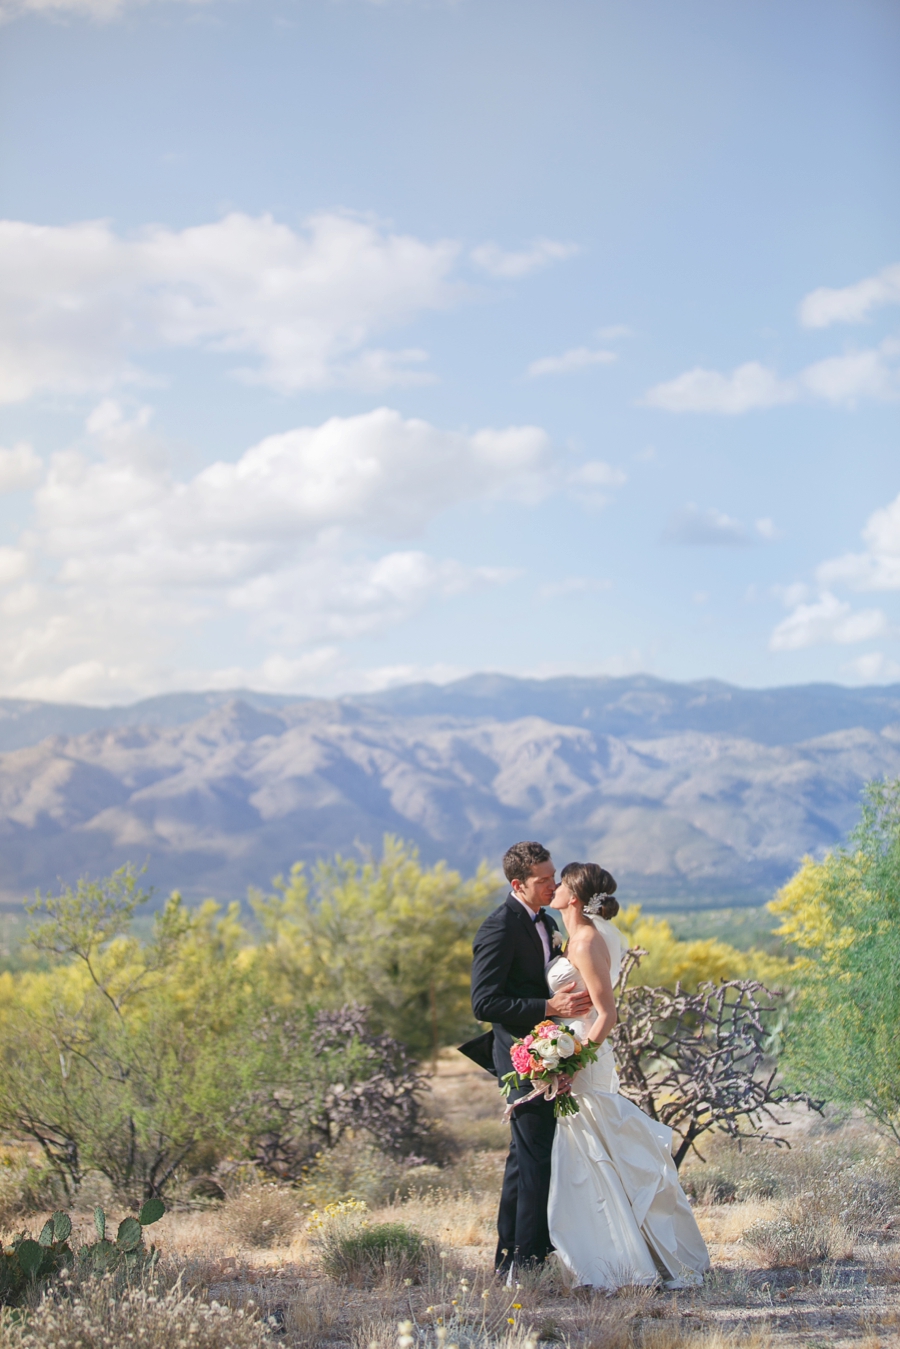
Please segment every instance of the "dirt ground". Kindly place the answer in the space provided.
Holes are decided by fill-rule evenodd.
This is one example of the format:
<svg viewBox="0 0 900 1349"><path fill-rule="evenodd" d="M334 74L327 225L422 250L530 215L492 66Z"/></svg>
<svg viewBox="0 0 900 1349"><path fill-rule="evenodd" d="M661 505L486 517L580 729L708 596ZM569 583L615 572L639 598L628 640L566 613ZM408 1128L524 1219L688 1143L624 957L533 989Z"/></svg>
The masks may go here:
<svg viewBox="0 0 900 1349"><path fill-rule="evenodd" d="M505 1151L500 1099L494 1081L458 1055L446 1053L432 1083L433 1110L464 1150L450 1185L429 1185L401 1201L369 1207L368 1222L403 1222L434 1243L426 1272L419 1282L387 1276L370 1288L340 1284L324 1275L307 1208L299 1203L293 1234L264 1247L242 1243L226 1204L174 1207L152 1231L167 1266L202 1297L239 1307L253 1302L269 1320L273 1342L305 1349L391 1349L404 1339L413 1345L524 1349L555 1342L577 1349L709 1349L807 1346L811 1349L900 1345L900 1214L890 1211L893 1192L883 1177L900 1171L895 1149L870 1138L858 1119L824 1125L814 1116L795 1114L782 1132L793 1142L791 1162L757 1149L748 1160L717 1146L704 1163L696 1159L685 1167L685 1178L713 1264L702 1288L676 1292L625 1288L613 1296L572 1287L552 1262L544 1274L506 1290L491 1274L497 1196ZM748 1237L794 1221L792 1232L807 1230L789 1214L817 1202L818 1222L831 1223L827 1258L780 1263L775 1247L766 1259ZM875 1185L871 1225L846 1226L847 1214L831 1214L822 1198L836 1173L842 1189ZM782 1180L766 1178L777 1160ZM742 1185L758 1191L742 1198Z"/></svg>

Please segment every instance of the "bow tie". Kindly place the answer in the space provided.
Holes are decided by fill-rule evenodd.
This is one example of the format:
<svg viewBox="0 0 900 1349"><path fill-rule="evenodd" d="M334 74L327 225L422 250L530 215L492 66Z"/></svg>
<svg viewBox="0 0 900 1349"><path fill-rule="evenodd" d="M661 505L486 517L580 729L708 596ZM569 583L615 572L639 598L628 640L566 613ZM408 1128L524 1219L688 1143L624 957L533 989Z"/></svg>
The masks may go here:
<svg viewBox="0 0 900 1349"><path fill-rule="evenodd" d="M544 916L540 910L537 914L533 915L533 921L536 925L542 918Z"/></svg>

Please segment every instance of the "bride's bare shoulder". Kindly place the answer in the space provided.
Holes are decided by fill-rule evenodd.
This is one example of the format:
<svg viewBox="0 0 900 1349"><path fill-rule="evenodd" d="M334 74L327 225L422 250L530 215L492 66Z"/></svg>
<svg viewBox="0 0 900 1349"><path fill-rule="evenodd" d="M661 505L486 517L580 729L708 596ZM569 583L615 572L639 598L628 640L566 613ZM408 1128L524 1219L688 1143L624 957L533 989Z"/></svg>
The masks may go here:
<svg viewBox="0 0 900 1349"><path fill-rule="evenodd" d="M589 959L599 957L608 965L610 961L608 949L602 937L592 924L589 926L579 927L571 934L567 950L569 954Z"/></svg>

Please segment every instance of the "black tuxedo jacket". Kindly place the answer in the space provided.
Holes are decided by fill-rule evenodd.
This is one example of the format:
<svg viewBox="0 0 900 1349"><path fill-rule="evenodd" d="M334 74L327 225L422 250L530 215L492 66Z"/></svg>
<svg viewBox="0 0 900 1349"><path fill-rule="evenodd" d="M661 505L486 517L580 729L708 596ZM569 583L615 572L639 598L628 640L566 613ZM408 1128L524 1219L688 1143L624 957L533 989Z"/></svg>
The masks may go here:
<svg viewBox="0 0 900 1349"><path fill-rule="evenodd" d="M473 943L472 1006L476 1020L493 1023L493 1043L482 1040L485 1057L490 1054L499 1078L513 1070L509 1055L513 1039L523 1037L545 1018L546 1002L550 996L545 974L545 955L537 927L522 903L512 893L481 925ZM543 910L537 922L545 924L550 940L558 928Z"/></svg>

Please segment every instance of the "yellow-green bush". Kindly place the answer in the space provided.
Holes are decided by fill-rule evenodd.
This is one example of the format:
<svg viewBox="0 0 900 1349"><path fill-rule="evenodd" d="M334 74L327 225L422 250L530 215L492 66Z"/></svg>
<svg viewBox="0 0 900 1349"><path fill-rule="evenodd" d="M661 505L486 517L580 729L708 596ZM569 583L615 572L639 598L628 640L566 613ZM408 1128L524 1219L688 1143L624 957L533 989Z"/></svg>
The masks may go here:
<svg viewBox="0 0 900 1349"><path fill-rule="evenodd" d="M717 939L678 940L666 918L643 914L641 906L635 905L622 910L614 921L631 947L644 948L648 954L642 958L638 970L631 976L631 983L660 987L674 988L678 981L691 992L703 981L754 978L773 988L783 987L789 978L790 965L788 961L757 950L741 951Z"/></svg>

